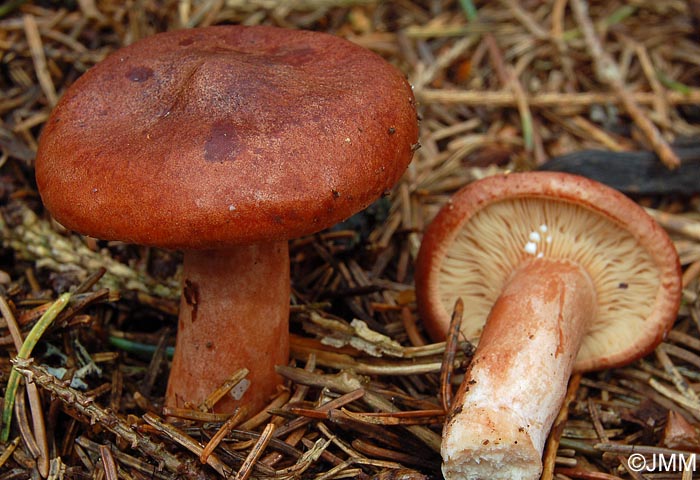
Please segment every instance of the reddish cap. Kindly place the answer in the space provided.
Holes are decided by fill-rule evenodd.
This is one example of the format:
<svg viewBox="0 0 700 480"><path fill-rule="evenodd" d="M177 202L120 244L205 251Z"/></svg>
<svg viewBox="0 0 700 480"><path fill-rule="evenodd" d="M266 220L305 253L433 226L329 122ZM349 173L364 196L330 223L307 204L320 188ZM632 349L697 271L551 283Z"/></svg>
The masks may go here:
<svg viewBox="0 0 700 480"><path fill-rule="evenodd" d="M77 80L65 93L42 132L36 163L37 184L46 207L66 227L98 238L184 249L217 248L235 245L283 240L319 231L359 211L396 183L410 162L418 133L415 106L411 89L401 73L377 55L346 40L326 34L269 27L220 26L160 33L118 50Z"/></svg>
<svg viewBox="0 0 700 480"><path fill-rule="evenodd" d="M597 312L582 343L574 369L581 371L608 368L630 362L650 352L663 338L675 321L681 293L680 263L675 248L665 231L638 205L617 191L585 178L568 174L547 172L530 172L493 176L470 184L455 194L440 212L426 231L416 264L416 292L422 318L433 338L443 339L449 326L451 312L457 298L461 297L465 306L461 330L467 339L477 342L487 317L512 272L522 263L535 257L572 260L587 271L595 287L598 301Z"/></svg>

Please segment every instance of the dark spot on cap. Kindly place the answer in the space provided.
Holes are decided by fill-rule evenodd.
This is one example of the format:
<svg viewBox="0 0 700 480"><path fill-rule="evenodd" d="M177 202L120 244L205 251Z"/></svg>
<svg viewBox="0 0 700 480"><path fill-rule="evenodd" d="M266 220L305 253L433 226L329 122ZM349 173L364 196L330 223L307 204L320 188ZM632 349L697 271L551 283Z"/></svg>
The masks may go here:
<svg viewBox="0 0 700 480"><path fill-rule="evenodd" d="M222 162L235 159L236 150L239 145L239 135L234 126L223 122L217 122L212 125L209 137L206 141L204 147L205 151L204 156L205 160L209 162Z"/></svg>
<svg viewBox="0 0 700 480"><path fill-rule="evenodd" d="M618 288L623 289L627 289L629 286L629 284L625 282L621 282L620 284L619 282Z"/></svg>
<svg viewBox="0 0 700 480"><path fill-rule="evenodd" d="M133 82L140 83L144 82L153 76L153 70L148 67L139 66L131 68L127 73L126 76L129 80Z"/></svg>
<svg viewBox="0 0 700 480"><path fill-rule="evenodd" d="M396 133L396 129L394 127L390 127L388 130L388 132L391 136L392 135Z"/></svg>

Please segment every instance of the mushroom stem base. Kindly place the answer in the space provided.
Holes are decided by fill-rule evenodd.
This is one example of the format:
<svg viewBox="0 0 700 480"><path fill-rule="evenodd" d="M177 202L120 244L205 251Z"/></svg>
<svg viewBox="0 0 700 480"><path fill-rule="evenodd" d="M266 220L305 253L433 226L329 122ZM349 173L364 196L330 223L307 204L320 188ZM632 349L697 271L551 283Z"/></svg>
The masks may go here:
<svg viewBox="0 0 700 480"><path fill-rule="evenodd" d="M545 259L532 259L514 272L491 311L467 374L454 401L451 416L445 427L442 446L443 470L446 479L539 479L542 467L541 458L546 437L565 396L566 388L583 336L596 308L596 293L589 275L577 263Z"/></svg>
<svg viewBox="0 0 700 480"><path fill-rule="evenodd" d="M183 407L187 401L196 407L238 370L245 367L250 372L243 383L222 398L213 409L218 412L232 412L237 406L245 404L251 414L263 408L281 381L274 369L275 364L287 364L289 355L288 334L289 300L290 291L288 246L286 242L238 247L226 250L185 252L183 271L183 293L181 299L177 339L166 397L166 406Z"/></svg>

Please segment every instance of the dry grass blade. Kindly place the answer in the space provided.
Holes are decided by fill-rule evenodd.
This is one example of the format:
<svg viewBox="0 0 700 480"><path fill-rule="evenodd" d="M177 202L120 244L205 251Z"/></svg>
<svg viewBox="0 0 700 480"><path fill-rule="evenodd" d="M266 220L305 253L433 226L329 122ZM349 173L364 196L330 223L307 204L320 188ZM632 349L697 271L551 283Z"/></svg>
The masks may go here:
<svg viewBox="0 0 700 480"><path fill-rule="evenodd" d="M328 412L334 409L338 409L347 404L360 399L364 396L366 390L359 388L343 395L335 399L331 400L312 410L295 407L292 406L288 407L289 411L301 417L292 420L275 431L275 436L281 436L289 432L308 424L313 419L323 419L328 418Z"/></svg>
<svg viewBox="0 0 700 480"><path fill-rule="evenodd" d="M596 34L588 13L588 8L586 0L571 0L571 5L584 36L590 52L594 59L596 74L599 79L612 87L637 125L641 129L661 160L671 169L676 168L680 165L680 161L656 127L642 111L632 97L623 81L619 68L610 56L603 48Z"/></svg>
<svg viewBox="0 0 700 480"><path fill-rule="evenodd" d="M200 462L204 464L208 462L208 458L225 437L229 434L231 430L237 426L245 415L245 409L239 408L227 419L221 427L212 437L200 454Z"/></svg>
<svg viewBox="0 0 700 480"><path fill-rule="evenodd" d="M143 416L144 421L158 432L201 458L204 453L204 447L198 442L185 433L173 426L165 422L155 414L148 413ZM222 477L227 478L231 473L231 469L212 452L205 456L207 464L215 470Z"/></svg>
<svg viewBox="0 0 700 480"><path fill-rule="evenodd" d="M55 105L57 101L57 97L56 90L49 72L42 42L36 20L32 14L23 16L25 33L29 44L33 59L36 73L40 84L48 101L51 106Z"/></svg>
<svg viewBox="0 0 700 480"><path fill-rule="evenodd" d="M114 458L109 447L102 444L99 448L100 456L104 470L106 480L118 480L118 471L116 463Z"/></svg>
<svg viewBox="0 0 700 480"><path fill-rule="evenodd" d="M233 480L247 480L253 472L253 467L256 461L260 458L272 437L275 428L274 424L271 423L266 425L258 440L246 458L243 464L236 474Z"/></svg>
<svg viewBox="0 0 700 480"><path fill-rule="evenodd" d="M620 477L602 472L596 472L578 469L576 468L559 468L557 471L562 475L564 475L569 478L588 480L622 480Z"/></svg>
<svg viewBox="0 0 700 480"><path fill-rule="evenodd" d="M30 402L31 414L33 425L33 431L30 435L36 443L39 450L36 456L39 473L44 477L48 476L49 462L49 458L48 441L41 401L36 385L30 383L26 385L26 391ZM12 337L15 348L19 353L21 349L24 341L20 332L15 318L4 296L0 296L0 312L6 323Z"/></svg>
<svg viewBox="0 0 700 480"><path fill-rule="evenodd" d="M235 372L218 388L209 395L207 397L198 407L200 411L206 412L211 410L218 402L222 398L226 395L248 375L249 371L244 368Z"/></svg>
<svg viewBox="0 0 700 480"><path fill-rule="evenodd" d="M458 340L460 332L460 328L463 316L464 306L462 299L458 298L454 306L449 329L449 334L440 372L440 383L441 387L440 392L440 398L444 412L450 412L453 397L452 384L452 376L456 354L458 346Z"/></svg>
<svg viewBox="0 0 700 480"><path fill-rule="evenodd" d="M570 404L574 401L580 385L581 379L581 374L574 374L570 379L563 405L556 417L545 447L541 480L551 480L554 476L556 458L564 428L569 415Z"/></svg>
<svg viewBox="0 0 700 480"><path fill-rule="evenodd" d="M518 99L511 91L474 91L439 89L425 89L417 91L417 97L425 103L439 103L451 105L482 106L488 106L494 108L504 108L517 106ZM553 93L541 92L529 98L529 106L533 108L555 108L564 104L569 108L578 110L592 107L603 104L618 105L622 103L621 99L616 93L598 92L583 92ZM700 88L686 93L672 92L667 93L667 101L676 106L700 104ZM655 94L647 92L630 94L637 104L649 105L653 104L656 98Z"/></svg>
<svg viewBox="0 0 700 480"><path fill-rule="evenodd" d="M61 311L68 306L71 295L67 293L60 296L46 311L32 328L29 334L21 343L14 361L23 361L29 359L34 348L46 330L56 318ZM12 409L15 398L15 392L20 379L16 369L13 368L8 379L3 408L3 416L2 414L3 426L1 440L5 443L9 436ZM40 435L43 430L43 426L38 418L36 425L38 427ZM13 317L6 317L6 322ZM19 336L19 332L15 333Z"/></svg>
<svg viewBox="0 0 700 480"><path fill-rule="evenodd" d="M157 465L161 465L172 473L185 472L193 478L200 478L199 469L191 462L183 461L168 452L163 446L152 441L147 437L136 432L125 422L113 413L101 408L91 399L86 397L79 392L70 388L44 369L34 365L29 360L17 359L15 369L29 381L36 383L39 387L48 391L64 404L67 408L74 409L99 424L119 437L129 445L142 451L151 457Z"/></svg>
<svg viewBox="0 0 700 480"><path fill-rule="evenodd" d="M269 420L271 416L270 411L280 408L282 405L286 404L289 399L291 394L287 391L284 391L276 396L268 406L258 413L241 424L241 429L248 430L252 430L261 425Z"/></svg>
<svg viewBox="0 0 700 480"><path fill-rule="evenodd" d="M414 411L387 413L380 412L368 413L362 413L352 412L346 409L342 409L341 412L353 420L375 425L390 425L394 426L399 425L416 425L443 424L445 413L443 410L436 410Z"/></svg>
<svg viewBox="0 0 700 480"><path fill-rule="evenodd" d="M173 474L155 469L153 464L146 462L120 451L110 443L109 446L110 453L114 460L125 468L119 470L123 476L126 468L160 480L168 480ZM83 449L88 452L99 455L102 448L108 445L98 444L82 436L75 439L75 443L80 447L76 449L76 453L83 458L85 463L94 463L87 457L87 453L83 452Z"/></svg>
<svg viewBox="0 0 700 480"><path fill-rule="evenodd" d="M326 387L342 393L346 393L361 388L362 384L360 380L355 374L347 372L333 376L311 374L300 369L278 366L277 369L278 373L296 382L312 386L317 386ZM419 426L411 426L407 428L429 447L435 451L439 451L440 447L440 436L429 429ZM389 412L397 412L398 410L391 402L379 395L366 391L363 400L370 406L380 411Z"/></svg>

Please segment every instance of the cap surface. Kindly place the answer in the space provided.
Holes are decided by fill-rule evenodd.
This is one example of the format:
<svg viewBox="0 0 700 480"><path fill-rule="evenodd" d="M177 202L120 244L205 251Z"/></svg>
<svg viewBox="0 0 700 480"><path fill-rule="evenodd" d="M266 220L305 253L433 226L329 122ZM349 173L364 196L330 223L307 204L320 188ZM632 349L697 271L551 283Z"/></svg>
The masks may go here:
<svg viewBox="0 0 700 480"><path fill-rule="evenodd" d="M379 56L348 41L327 34L270 27L217 26L156 34L115 52L76 81L57 104L42 133L36 163L37 183L44 203L57 220L69 228L99 238L186 249L226 247L230 245L283 240L321 230L366 207L399 179L412 158L412 146L417 140L417 120L412 92L403 75Z"/></svg>
<svg viewBox="0 0 700 480"><path fill-rule="evenodd" d="M461 296L465 304L462 331L468 339L477 342L487 317L513 270L532 257L573 260L588 272L595 286L598 302L597 313L584 338L574 369L581 371L612 367L627 363L646 354L660 342L675 321L681 293L680 266L676 251L669 237L641 207L615 190L582 177L553 172L529 172L492 176L468 185L454 195L438 214L426 231L416 265L416 291L420 312L430 334L437 339L444 339L455 300Z"/></svg>

